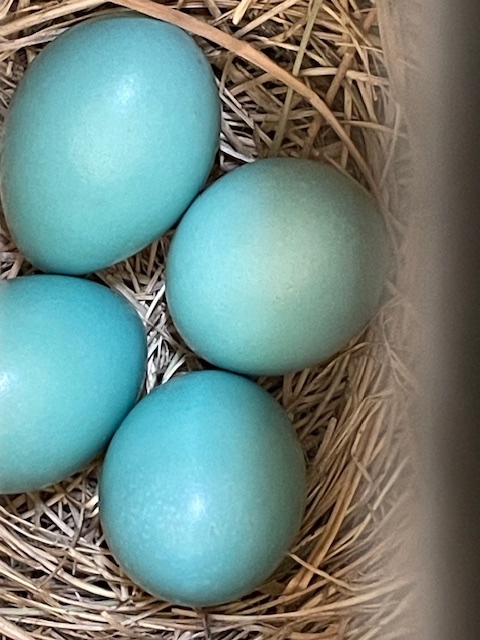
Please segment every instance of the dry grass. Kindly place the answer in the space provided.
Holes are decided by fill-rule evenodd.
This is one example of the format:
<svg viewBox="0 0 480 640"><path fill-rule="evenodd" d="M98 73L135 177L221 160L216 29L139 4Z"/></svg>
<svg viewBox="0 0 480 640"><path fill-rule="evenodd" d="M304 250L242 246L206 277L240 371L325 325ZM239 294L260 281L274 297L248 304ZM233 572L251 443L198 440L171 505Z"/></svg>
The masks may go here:
<svg viewBox="0 0 480 640"><path fill-rule="evenodd" d="M195 33L215 69L223 105L222 140L214 177L246 161L270 155L302 156L328 161L369 187L380 198L398 259L389 284L385 304L367 331L327 365L281 378L260 380L291 414L307 454L309 474L309 500L301 534L293 551L269 583L244 600L203 612L172 606L148 596L124 577L107 550L98 522L97 481L98 465L43 493L0 498L0 634L11 640L55 639L160 638L190 639L194 637L312 640L386 640L415 637L404 614L409 591L394 562L400 547L408 496L410 433L403 420L415 383L410 373L411 355L406 351L404 337L416 321L402 294L407 220L398 205L398 190L408 177L402 151L406 145L401 113L391 93L375 5L369 0L183 0L177 3L121 0L117 3L178 24ZM146 391L180 371L201 366L178 338L165 306L164 257L169 245L169 234L130 260L94 275L125 295L140 310L148 328L149 355ZM0 7L0 115L3 119L13 90L27 64L43 46L69 26L107 7L93 0L39 1L2 1ZM9 278L34 271L11 243L5 226L0 223L0 277Z"/></svg>

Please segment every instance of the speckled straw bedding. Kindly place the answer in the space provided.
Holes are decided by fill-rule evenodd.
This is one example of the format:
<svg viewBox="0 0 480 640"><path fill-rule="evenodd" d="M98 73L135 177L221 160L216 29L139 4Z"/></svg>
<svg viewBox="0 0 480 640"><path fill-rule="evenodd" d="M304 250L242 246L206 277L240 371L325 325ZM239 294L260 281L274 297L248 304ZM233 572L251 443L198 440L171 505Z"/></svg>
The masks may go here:
<svg viewBox="0 0 480 640"><path fill-rule="evenodd" d="M40 49L70 25L119 4L177 24L194 34L214 67L223 106L221 146L212 178L259 157L281 155L307 157L331 163L361 182L380 199L397 259L386 290L385 303L368 328L330 362L289 376L258 380L279 400L292 417L307 457L309 485L308 505L301 532L290 554L269 582L243 600L202 612L158 601L138 588L123 575L106 547L99 524L97 492L98 464L39 494L0 497L0 636L12 640L54 639L165 638L188 640L192 638L326 640L389 640L414 637L405 612L410 590L396 560L402 553L402 533L409 515L411 435L404 416L415 386L405 339L415 322L405 296L408 280L405 273L408 218L400 205L399 190L408 178L408 148L402 112L395 99L385 43L392 33L388 2L364 0L187 0L162 3L134 0L106 4L93 0L39 1L0 2L0 114L2 121L17 81ZM148 372L145 393L178 373L203 366L181 341L172 324L165 302L164 264L171 232L127 261L90 276L121 292L138 309L148 330ZM0 216L0 278L10 278L35 272L15 247Z"/></svg>

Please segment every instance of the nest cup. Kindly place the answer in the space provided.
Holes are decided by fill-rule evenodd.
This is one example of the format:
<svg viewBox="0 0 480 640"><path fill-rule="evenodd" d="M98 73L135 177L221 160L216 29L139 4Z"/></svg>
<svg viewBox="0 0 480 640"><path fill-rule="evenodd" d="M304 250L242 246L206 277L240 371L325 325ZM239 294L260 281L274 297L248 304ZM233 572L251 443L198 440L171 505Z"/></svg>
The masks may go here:
<svg viewBox="0 0 480 640"><path fill-rule="evenodd" d="M26 68L43 46L73 24L118 5L169 21L193 33L212 64L217 79L223 108L221 145L212 179L252 159L278 155L310 158L330 163L359 181L379 198L398 260L388 283L384 304L366 330L327 364L282 377L258 379L290 414L303 445L308 467L308 504L300 534L290 554L269 581L246 598L208 611L196 611L157 600L130 582L110 555L99 524L97 486L99 461L78 475L40 493L0 497L0 636L11 640L111 638L291 638L295 640L386 639L409 637L403 613L407 597L398 561L403 549L399 527L408 515L405 508L410 490L409 436L404 419L413 383L403 341L413 322L404 294L409 281L402 268L408 224L399 197L399 184L404 177L408 148L403 120L395 98L387 56L388 9L367 0L185 0L177 4L130 0L105 5L93 0L67 0L60 2L2 2L0 30L0 108L3 121L13 90ZM148 331L148 367L144 393L178 373L203 367L177 336L165 304L164 260L172 234L168 234L129 260L89 276L122 293L141 313ZM35 272L12 243L4 222L0 217L0 278L12 278Z"/></svg>

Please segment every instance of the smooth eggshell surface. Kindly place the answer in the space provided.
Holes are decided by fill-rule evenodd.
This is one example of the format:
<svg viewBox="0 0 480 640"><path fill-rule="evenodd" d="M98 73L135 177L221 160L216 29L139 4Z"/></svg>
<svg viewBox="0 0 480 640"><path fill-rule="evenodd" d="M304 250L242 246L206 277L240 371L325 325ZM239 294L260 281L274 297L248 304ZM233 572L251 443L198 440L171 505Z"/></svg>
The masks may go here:
<svg viewBox="0 0 480 640"><path fill-rule="evenodd" d="M213 73L202 51L187 33L172 25L131 13L121 15L117 13L83 22L60 35L39 54L20 81L6 119L1 169L1 191L8 225L19 247L31 262L44 271L68 274L82 274L108 266L137 252L162 234L176 222L204 184L212 167L219 142L220 104Z"/></svg>
<svg viewBox="0 0 480 640"><path fill-rule="evenodd" d="M377 309L387 273L387 238L381 215L372 197L354 181L330 166L307 160L278 158L258 161L234 170L218 180L196 199L181 221L174 237L167 260L167 299L174 322L187 344L203 358L221 368L248 374L278 375L311 366L332 356L363 328Z"/></svg>
<svg viewBox="0 0 480 640"><path fill-rule="evenodd" d="M0 281L0 493L14 493L37 490L64 479L86 465L104 449L112 435L136 400L144 376L146 352L146 338L142 323L136 312L126 300L106 287L89 281L64 276L36 275Z"/></svg>
<svg viewBox="0 0 480 640"><path fill-rule="evenodd" d="M107 451L100 482L100 514L107 542L118 562L130 577L147 591L163 599L194 606L206 606L226 602L248 594L268 578L285 556L300 527L306 495L304 458L293 428L285 412L265 390L247 379L222 371L204 371L182 375L157 388L137 405L117 431Z"/></svg>

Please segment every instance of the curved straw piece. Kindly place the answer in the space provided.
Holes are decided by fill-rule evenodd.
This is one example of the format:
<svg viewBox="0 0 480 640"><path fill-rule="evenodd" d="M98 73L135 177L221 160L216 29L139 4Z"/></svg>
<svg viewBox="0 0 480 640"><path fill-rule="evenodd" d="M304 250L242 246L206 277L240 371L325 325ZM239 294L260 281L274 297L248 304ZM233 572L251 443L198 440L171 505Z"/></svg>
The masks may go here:
<svg viewBox="0 0 480 640"><path fill-rule="evenodd" d="M151 0L112 0L115 4L176 25L192 33L218 45L240 57L261 69L283 83L308 100L313 107L322 115L348 149L375 195L380 196L377 187L367 163L325 102L312 90L304 83L247 42L239 40L217 28L178 10L156 3Z"/></svg>

